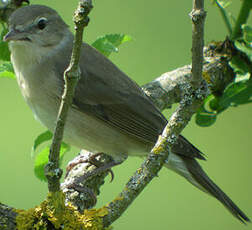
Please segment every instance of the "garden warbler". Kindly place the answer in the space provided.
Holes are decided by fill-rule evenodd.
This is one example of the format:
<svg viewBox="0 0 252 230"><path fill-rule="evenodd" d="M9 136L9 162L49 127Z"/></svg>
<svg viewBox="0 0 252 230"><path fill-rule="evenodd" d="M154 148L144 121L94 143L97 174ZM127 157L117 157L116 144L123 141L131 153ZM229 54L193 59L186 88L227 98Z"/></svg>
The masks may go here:
<svg viewBox="0 0 252 230"><path fill-rule="evenodd" d="M112 156L115 161L119 162L127 156L146 156L151 150L167 123L166 119L145 94L139 86L109 60L94 48L83 42L79 64L82 75L77 85L72 105L69 111L64 132L64 141L79 148L95 152L103 152ZM64 85L63 74L69 64L73 43L73 35L66 24L54 9L40 5L30 5L18 9L9 17L9 32L5 35L4 40L9 42L9 46L11 53L11 59L21 91L27 103L32 110L36 118L42 122L50 131L54 130ZM237 218L243 222L250 220L215 183L207 176L195 159L204 159L200 151L182 136L180 135L167 160L165 166L184 177L195 186L216 198Z"/></svg>

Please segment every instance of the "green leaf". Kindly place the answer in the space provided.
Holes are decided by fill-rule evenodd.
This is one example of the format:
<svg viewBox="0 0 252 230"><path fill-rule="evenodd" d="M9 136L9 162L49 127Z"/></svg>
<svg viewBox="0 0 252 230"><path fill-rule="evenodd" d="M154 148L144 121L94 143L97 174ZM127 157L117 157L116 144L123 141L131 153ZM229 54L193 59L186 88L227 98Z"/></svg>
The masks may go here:
<svg viewBox="0 0 252 230"><path fill-rule="evenodd" d="M37 178L41 180L42 181L47 181L47 180L44 174L44 168L45 166L48 162L48 157L50 149L50 147L45 147L36 157L34 167L34 172ZM60 165L61 163L63 158L66 152L67 152L70 150L70 146L63 142L62 141L60 152Z"/></svg>
<svg viewBox="0 0 252 230"><path fill-rule="evenodd" d="M239 55L233 56L229 64L233 69L236 74L241 75L245 75L250 72L251 72L251 67L250 62L252 62L252 43L249 44L249 43L242 40L236 40L234 43L235 47L240 51L244 54L243 55ZM246 54L246 59L244 58Z"/></svg>
<svg viewBox="0 0 252 230"><path fill-rule="evenodd" d="M4 35L8 32L7 28L6 28L2 26L1 28L0 37L0 60L6 61L10 61L10 53L7 42L4 42L3 39Z"/></svg>
<svg viewBox="0 0 252 230"><path fill-rule="evenodd" d="M251 102L252 94L252 81L250 80L243 80L245 81L234 82L229 85L225 90L223 94L219 100L219 104L223 107L233 106L237 106L242 104L246 104Z"/></svg>
<svg viewBox="0 0 252 230"><path fill-rule="evenodd" d="M38 136L37 137L34 141L34 143L32 149L32 156L33 156L39 145L43 144L43 143L48 141L52 139L53 135L48 129L47 131L46 131L42 133Z"/></svg>
<svg viewBox="0 0 252 230"><path fill-rule="evenodd" d="M209 101L209 108L210 106L212 113L214 110L217 116L219 114L228 108L219 103L219 98L214 97L213 99Z"/></svg>
<svg viewBox="0 0 252 230"><path fill-rule="evenodd" d="M244 24L243 26L242 24L243 37L245 41L246 42L250 44L251 46L252 44L252 27L246 24Z"/></svg>
<svg viewBox="0 0 252 230"><path fill-rule="evenodd" d="M97 39L96 41L92 43L92 46L96 48L98 50L103 54L108 57L112 52L118 52L118 47L122 44L126 42L131 41L132 39L129 35L119 34L107 34L109 35L105 35L98 38Z"/></svg>
<svg viewBox="0 0 252 230"><path fill-rule="evenodd" d="M196 120L196 124L202 127L208 127L214 124L217 118L217 115L215 113L205 112L200 112L202 113L197 113L195 118Z"/></svg>
<svg viewBox="0 0 252 230"><path fill-rule="evenodd" d="M13 67L11 63L12 62L5 62L1 63L0 61L0 78L3 77L11 78L15 79L15 76Z"/></svg>
<svg viewBox="0 0 252 230"><path fill-rule="evenodd" d="M249 72L248 66L244 62L242 59L237 56L233 56L235 57L232 57L231 61L229 61L229 65L230 65L232 69L233 67L234 72L240 74L244 75L245 74L248 72Z"/></svg>
<svg viewBox="0 0 252 230"><path fill-rule="evenodd" d="M204 103L197 112L196 116L195 117L196 124L197 124L202 127L206 127L211 125L215 123L218 114L219 114L231 106L236 106L245 104L252 103L252 80L248 77L251 75L247 74L243 76L240 76L240 79L235 82L233 82L227 86L223 93L223 95L217 98L212 95L210 95L205 99Z"/></svg>
<svg viewBox="0 0 252 230"><path fill-rule="evenodd" d="M43 181L46 181L46 177L44 175L44 168L45 166L48 162L48 157L50 149L51 148L47 146L38 153L35 159L34 170L36 177ZM47 130L39 135L35 140L32 149L32 155L33 157L35 153L39 146L46 142L47 142L52 139L53 135L49 130ZM60 154L60 164L61 164L64 154L70 150L70 146L67 144L63 142L61 143Z"/></svg>
<svg viewBox="0 0 252 230"><path fill-rule="evenodd" d="M0 9L3 8L1 9L5 8L9 3L10 5L10 0L0 0Z"/></svg>
<svg viewBox="0 0 252 230"><path fill-rule="evenodd" d="M51 148L47 147L43 149L36 157L34 166L34 170L35 176L39 179L43 181L47 181L47 180L44 174L44 168L45 166L48 162L48 157L50 149Z"/></svg>
<svg viewBox="0 0 252 230"><path fill-rule="evenodd" d="M204 101L203 105L200 107L196 114L195 119L196 124L202 127L206 127L210 126L214 124L217 118L217 112L215 111L208 111L211 110L212 110L211 102L215 101L215 97L213 95L209 95ZM208 107L209 109L210 110L205 109Z"/></svg>
<svg viewBox="0 0 252 230"><path fill-rule="evenodd" d="M219 106L218 101L215 97L209 101L209 107L211 110L212 111L218 111L219 110Z"/></svg>
<svg viewBox="0 0 252 230"><path fill-rule="evenodd" d="M251 62L252 60L252 46L248 45L248 44L243 42L235 41L235 44L236 48L246 54L250 59Z"/></svg>
<svg viewBox="0 0 252 230"><path fill-rule="evenodd" d="M236 82L238 82L248 80L250 79L250 73L246 73L246 74L241 75L243 74L236 74L235 81Z"/></svg>

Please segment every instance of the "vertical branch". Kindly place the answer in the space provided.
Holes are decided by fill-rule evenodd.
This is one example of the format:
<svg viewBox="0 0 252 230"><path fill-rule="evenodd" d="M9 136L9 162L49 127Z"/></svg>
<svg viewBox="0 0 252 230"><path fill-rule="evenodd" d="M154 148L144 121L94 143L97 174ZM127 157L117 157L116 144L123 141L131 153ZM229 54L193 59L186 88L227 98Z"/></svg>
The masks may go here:
<svg viewBox="0 0 252 230"><path fill-rule="evenodd" d="M193 84L195 87L199 86L203 78L202 79L203 58L204 37L204 21L206 16L206 12L204 10L204 0L193 0L193 9L191 13L190 14L192 21L192 80Z"/></svg>
<svg viewBox="0 0 252 230"><path fill-rule="evenodd" d="M45 168L45 174L48 180L48 188L50 192L60 191L60 178L62 174L62 171L59 167L59 155L61 143L63 137L64 129L68 111L71 105L76 85L80 76L79 63L81 47L82 47L82 40L84 27L88 25L89 20L88 15L92 8L92 0L80 0L78 7L74 14L75 32L76 30L74 41L72 54L70 64L64 73L65 87L58 115L52 143L50 150L49 158L49 162Z"/></svg>

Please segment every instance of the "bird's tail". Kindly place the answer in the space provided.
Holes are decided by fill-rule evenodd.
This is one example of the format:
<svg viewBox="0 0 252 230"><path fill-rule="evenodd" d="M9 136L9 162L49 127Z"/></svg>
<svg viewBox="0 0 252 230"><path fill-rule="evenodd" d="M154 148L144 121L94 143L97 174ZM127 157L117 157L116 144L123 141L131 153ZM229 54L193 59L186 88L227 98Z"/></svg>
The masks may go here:
<svg viewBox="0 0 252 230"><path fill-rule="evenodd" d="M211 180L203 170L196 160L193 158L189 158L182 155L178 155L173 153L171 153L168 158L167 163L164 165L168 168L171 169L177 173L184 177L191 183L203 191L211 195L220 201L233 215L243 223L250 222L250 220L238 207L216 184Z"/></svg>

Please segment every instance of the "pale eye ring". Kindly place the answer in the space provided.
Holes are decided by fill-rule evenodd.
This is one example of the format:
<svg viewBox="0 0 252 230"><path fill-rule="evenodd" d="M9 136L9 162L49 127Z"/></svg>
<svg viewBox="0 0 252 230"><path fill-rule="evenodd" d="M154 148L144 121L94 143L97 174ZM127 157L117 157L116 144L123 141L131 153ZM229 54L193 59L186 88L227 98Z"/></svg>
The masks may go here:
<svg viewBox="0 0 252 230"><path fill-rule="evenodd" d="M46 27L47 23L47 19L43 17L39 19L37 23L37 27L41 30L42 30Z"/></svg>

